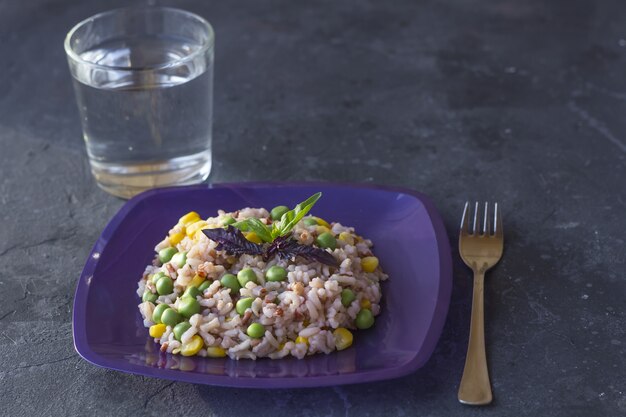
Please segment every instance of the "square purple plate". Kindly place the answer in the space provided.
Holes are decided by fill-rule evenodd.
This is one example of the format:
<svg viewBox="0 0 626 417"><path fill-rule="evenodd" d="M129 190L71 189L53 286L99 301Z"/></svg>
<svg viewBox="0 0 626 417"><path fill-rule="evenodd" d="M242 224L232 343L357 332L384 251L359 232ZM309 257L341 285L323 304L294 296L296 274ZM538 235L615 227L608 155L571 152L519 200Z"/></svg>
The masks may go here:
<svg viewBox="0 0 626 417"><path fill-rule="evenodd" d="M365 382L399 377L413 372L426 363L433 351L442 330L450 302L452 275L450 247L442 221L434 206L424 195L404 189L324 183L243 183L196 186L150 190L128 201L108 224L92 250L77 285L73 314L73 332L75 348L84 359L96 365L125 372L187 382L236 387L277 388L311 387ZM311 356L301 360L293 358L277 360L261 359L256 361L187 357L161 353L144 328L137 307L141 300L136 294L137 282L154 255L153 248L182 214L195 209L202 217L213 216L218 209L232 211L246 206L270 208L280 204L292 206L318 191L324 192L312 213L323 218L356 227L356 232L374 241L374 252L390 278L383 285L382 311L372 329L356 331L354 345L344 351Z"/></svg>

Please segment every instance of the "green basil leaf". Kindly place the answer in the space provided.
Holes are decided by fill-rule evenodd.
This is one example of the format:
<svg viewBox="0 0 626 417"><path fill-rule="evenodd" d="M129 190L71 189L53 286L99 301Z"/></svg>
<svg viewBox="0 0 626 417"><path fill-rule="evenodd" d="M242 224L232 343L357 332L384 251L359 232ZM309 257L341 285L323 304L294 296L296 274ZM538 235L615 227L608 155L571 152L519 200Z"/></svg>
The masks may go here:
<svg viewBox="0 0 626 417"><path fill-rule="evenodd" d="M272 242L273 238L269 227L256 218L249 218L232 224L232 226L242 231L252 231L256 233L259 238L265 242Z"/></svg>
<svg viewBox="0 0 626 417"><path fill-rule="evenodd" d="M249 230L249 226L245 219L244 221L239 221L232 224L231 225L236 228L243 232L248 232Z"/></svg>
<svg viewBox="0 0 626 417"><path fill-rule="evenodd" d="M294 209L287 212L281 217L280 221L274 223L271 233L272 238L274 238L288 234L295 226L310 210L317 201L323 194L319 192L310 197L306 200L296 205Z"/></svg>
<svg viewBox="0 0 626 417"><path fill-rule="evenodd" d="M273 240L270 229L269 227L256 218L250 218L245 220L246 221L250 229L254 232L265 242L272 242Z"/></svg>

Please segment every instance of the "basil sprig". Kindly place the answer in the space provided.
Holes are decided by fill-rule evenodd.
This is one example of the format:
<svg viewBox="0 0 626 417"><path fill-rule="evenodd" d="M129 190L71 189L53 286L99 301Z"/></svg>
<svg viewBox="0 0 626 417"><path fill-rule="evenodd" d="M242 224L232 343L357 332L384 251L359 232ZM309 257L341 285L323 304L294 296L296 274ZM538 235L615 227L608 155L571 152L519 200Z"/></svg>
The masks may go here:
<svg viewBox="0 0 626 417"><path fill-rule="evenodd" d="M306 215L321 196L319 192L295 206L293 210L286 212L279 221L274 222L270 228L257 218L251 218L229 225L225 228L203 229L202 232L210 239L218 243L217 250L222 250L232 255L240 256L244 254L255 255L261 255L266 261L275 256L281 259L295 258L299 256L310 261L316 261L337 268L339 264L332 254L321 248L310 245L302 245L288 235L298 222ZM264 243L258 244L248 241L241 231L253 231Z"/></svg>
<svg viewBox="0 0 626 417"><path fill-rule="evenodd" d="M251 230L264 242L271 243L277 238L289 234L301 219L307 214L323 194L319 191L304 201L298 204L291 210L284 213L280 220L273 223L271 228L263 223L258 218L250 218L233 224L234 227L241 230Z"/></svg>

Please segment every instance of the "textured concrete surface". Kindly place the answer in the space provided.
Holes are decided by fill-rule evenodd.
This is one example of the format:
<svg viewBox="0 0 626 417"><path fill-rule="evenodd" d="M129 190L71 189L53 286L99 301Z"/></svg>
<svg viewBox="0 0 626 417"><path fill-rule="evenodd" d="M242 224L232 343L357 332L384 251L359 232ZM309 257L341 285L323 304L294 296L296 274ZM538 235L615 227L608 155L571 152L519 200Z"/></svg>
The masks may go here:
<svg viewBox="0 0 626 417"><path fill-rule="evenodd" d="M62 44L64 34L76 21L121 2L53 0L0 1L0 302L0 415L160 415L164 409L186 415L463 416L626 416L625 309L626 115L626 9L620 0L594 1L485 0L320 2L306 5L291 1L192 1L168 2L207 16L217 31L213 181L274 180L335 180L379 183L410 187L430 195L442 212L454 247L463 202L468 198L498 200L505 209L506 256L486 280L487 345L495 399L487 409L466 408L455 401L468 335L471 287L468 269L455 259L455 283L448 320L431 362L413 375L393 381L323 389L264 391L198 386L133 376L94 367L78 357L72 346L71 309L75 283L93 241L123 202L98 190L89 174Z"/></svg>

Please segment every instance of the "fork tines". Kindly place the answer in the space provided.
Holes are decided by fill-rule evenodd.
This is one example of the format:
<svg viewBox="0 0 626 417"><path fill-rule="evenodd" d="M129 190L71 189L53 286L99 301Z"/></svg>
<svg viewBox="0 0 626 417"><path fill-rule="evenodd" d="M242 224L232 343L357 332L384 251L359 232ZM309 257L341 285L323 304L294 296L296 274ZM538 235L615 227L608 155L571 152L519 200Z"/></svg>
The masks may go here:
<svg viewBox="0 0 626 417"><path fill-rule="evenodd" d="M502 218L497 201L494 205L493 224L493 235L491 232L491 224L489 221L489 202L484 202L484 212L482 226L480 223L481 212L479 203L475 202L474 214L472 226L469 225L470 211L470 202L468 201L465 205L462 218L460 230L462 235L469 235L496 236L498 237L502 235Z"/></svg>

